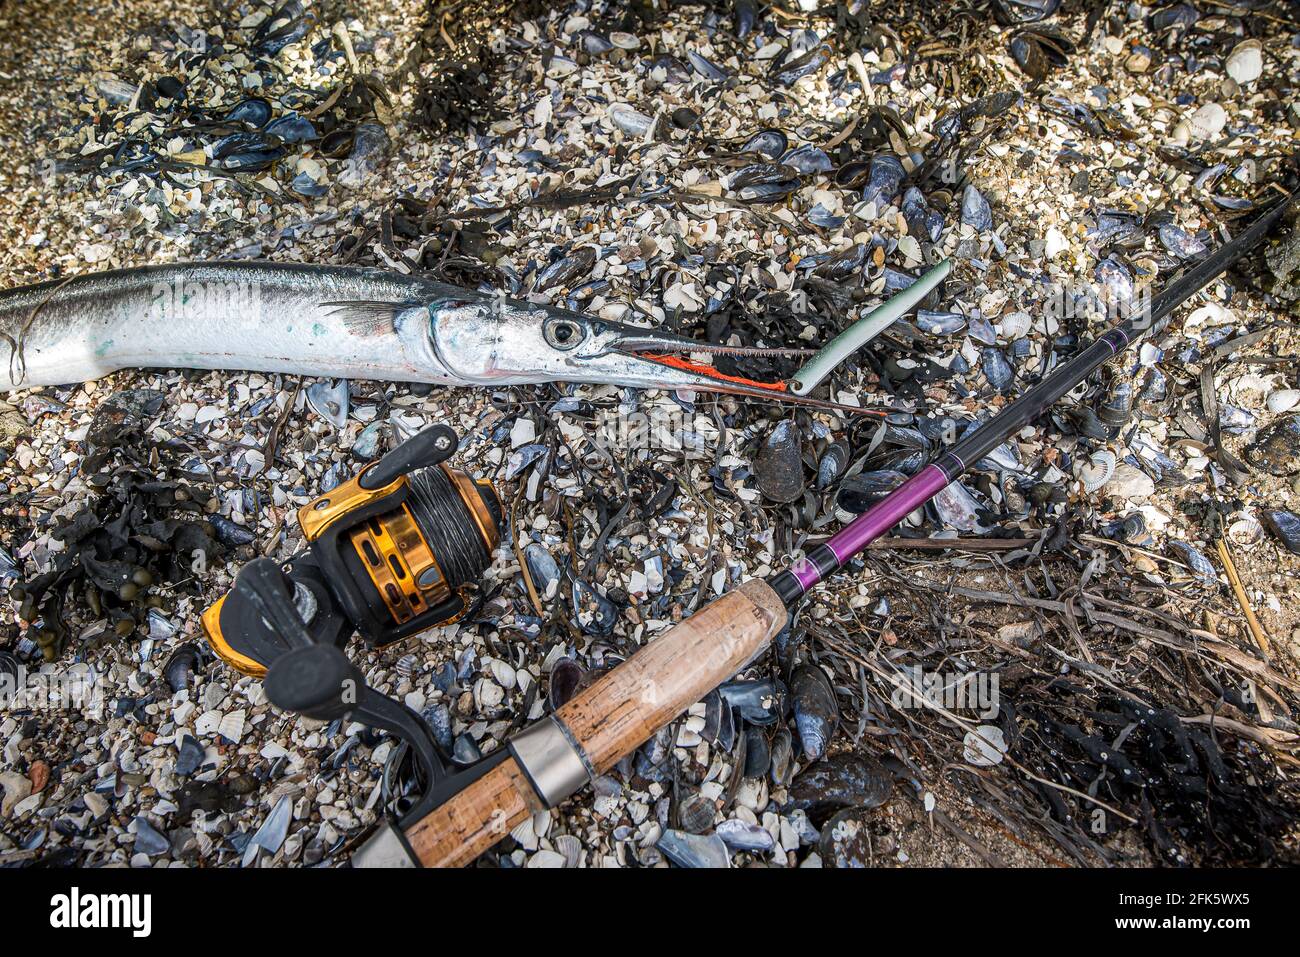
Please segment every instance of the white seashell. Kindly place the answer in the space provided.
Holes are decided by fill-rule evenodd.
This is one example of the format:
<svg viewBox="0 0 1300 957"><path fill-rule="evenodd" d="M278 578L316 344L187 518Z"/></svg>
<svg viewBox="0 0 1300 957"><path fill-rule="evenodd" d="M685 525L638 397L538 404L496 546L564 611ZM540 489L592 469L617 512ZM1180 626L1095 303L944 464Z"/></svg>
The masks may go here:
<svg viewBox="0 0 1300 957"><path fill-rule="evenodd" d="M625 50L635 50L639 48L641 44L639 38L632 34L618 31L614 31L609 34L609 40L615 47Z"/></svg>
<svg viewBox="0 0 1300 957"><path fill-rule="evenodd" d="M1069 242L1061 231L1055 227L1048 228L1045 240L1045 256L1049 259L1053 259L1060 254L1069 250L1070 246Z"/></svg>
<svg viewBox="0 0 1300 957"><path fill-rule="evenodd" d="M538 839L533 826L533 818L530 816L519 824L511 831L511 835L525 850L535 850L538 846Z"/></svg>
<svg viewBox="0 0 1300 957"><path fill-rule="evenodd" d="M576 868L581 860L582 845L578 838L569 834L564 834L556 837L552 842L556 851L563 856L566 868Z"/></svg>
<svg viewBox="0 0 1300 957"><path fill-rule="evenodd" d="M1234 544L1245 546L1255 544L1263 538L1263 528L1260 522L1253 518L1248 517L1233 522L1228 531L1228 536Z"/></svg>
<svg viewBox="0 0 1300 957"><path fill-rule="evenodd" d="M565 858L558 852L544 849L531 856L525 865L526 869L559 869L566 866Z"/></svg>
<svg viewBox="0 0 1300 957"><path fill-rule="evenodd" d="M218 730L219 724L223 717L222 712L215 710L209 710L200 715L195 722L194 728L196 736L202 737L210 735Z"/></svg>
<svg viewBox="0 0 1300 957"><path fill-rule="evenodd" d="M1199 139L1206 139L1218 135L1225 127L1227 119L1226 111L1219 103L1210 102L1199 108L1190 118L1191 130Z"/></svg>
<svg viewBox="0 0 1300 957"><path fill-rule="evenodd" d="M1266 403L1268 411L1272 413L1281 413L1289 411L1300 404L1300 390L1285 389L1276 391L1269 395Z"/></svg>
<svg viewBox="0 0 1300 957"><path fill-rule="evenodd" d="M1107 483L1113 475L1116 467L1116 456L1107 449L1092 453L1087 464L1081 464L1076 473L1086 492L1090 494L1097 491Z"/></svg>
<svg viewBox="0 0 1300 957"><path fill-rule="evenodd" d="M1229 54L1226 60L1226 70L1230 77L1239 84L1244 86L1255 81L1261 76L1263 69L1262 51L1260 41L1253 39L1248 39L1237 44Z"/></svg>
<svg viewBox="0 0 1300 957"><path fill-rule="evenodd" d="M1031 328L1032 320L1028 313L1021 312L1015 312L1005 315L999 325L1001 336L1010 341L1014 341L1024 337Z"/></svg>
<svg viewBox="0 0 1300 957"><path fill-rule="evenodd" d="M629 136L644 137L649 133L655 123L653 118L626 105L615 105L610 112L611 120L617 128Z"/></svg>
<svg viewBox="0 0 1300 957"><path fill-rule="evenodd" d="M244 709L238 709L222 717L217 726L217 733L231 743L238 744L242 738L246 722L246 713Z"/></svg>
<svg viewBox="0 0 1300 957"><path fill-rule="evenodd" d="M964 758L970 764L977 766L990 766L1000 763L1008 750L1004 734L1000 728L990 725L981 725L964 736Z"/></svg>
<svg viewBox="0 0 1300 957"><path fill-rule="evenodd" d="M508 691L513 689L517 683L516 673L514 668L506 662L496 659L489 659L489 666L497 682Z"/></svg>

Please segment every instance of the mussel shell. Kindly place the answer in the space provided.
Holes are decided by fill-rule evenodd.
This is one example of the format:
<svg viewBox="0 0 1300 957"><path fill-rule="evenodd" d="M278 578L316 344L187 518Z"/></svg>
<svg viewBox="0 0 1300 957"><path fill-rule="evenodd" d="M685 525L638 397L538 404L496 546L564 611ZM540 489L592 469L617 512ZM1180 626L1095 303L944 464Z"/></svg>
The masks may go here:
<svg viewBox="0 0 1300 957"><path fill-rule="evenodd" d="M177 103L183 102L186 97L186 88L176 77L165 75L157 80L154 85L158 95L169 99Z"/></svg>
<svg viewBox="0 0 1300 957"><path fill-rule="evenodd" d="M690 82L692 75L690 68L681 60L677 57L669 54L661 54L650 65L651 73L662 73L664 77L663 83L674 84L682 84Z"/></svg>
<svg viewBox="0 0 1300 957"><path fill-rule="evenodd" d="M717 688L724 700L739 712L740 717L747 723L757 726L767 726L776 722L784 709L785 688L779 681L765 680L728 681Z"/></svg>
<svg viewBox="0 0 1300 957"><path fill-rule="evenodd" d="M841 166L836 172L834 178L836 185L846 188L854 189L863 185L869 177L871 163L867 161L854 160Z"/></svg>
<svg viewBox="0 0 1300 957"><path fill-rule="evenodd" d="M273 113L271 105L266 99L259 97L252 97L239 102L224 114L223 118L224 122L241 122L255 128L260 128L266 125Z"/></svg>
<svg viewBox="0 0 1300 957"><path fill-rule="evenodd" d="M873 840L873 823L872 812L867 808L853 807L839 811L822 826L818 846L818 852L824 868L845 869L863 869L881 865L883 856L877 838Z"/></svg>
<svg viewBox="0 0 1300 957"><path fill-rule="evenodd" d="M1212 585L1217 583L1218 577L1215 567L1201 551L1188 543L1176 540L1170 540L1169 547L1178 553L1180 559L1187 566L1194 577L1205 584Z"/></svg>
<svg viewBox="0 0 1300 957"><path fill-rule="evenodd" d="M750 778L761 778L766 776L771 766L771 750L766 734L758 728L749 728L744 731L746 738L744 776Z"/></svg>
<svg viewBox="0 0 1300 957"><path fill-rule="evenodd" d="M199 656L197 650L193 644L187 642L181 645L172 652L164 666L163 673L168 685L173 692L179 692L188 687L190 680L199 667Z"/></svg>
<svg viewBox="0 0 1300 957"><path fill-rule="evenodd" d="M973 184L968 184L963 193L960 216L960 221L982 233L991 230L993 224L991 210L988 202Z"/></svg>
<svg viewBox="0 0 1300 957"><path fill-rule="evenodd" d="M1115 428L1122 427L1131 415L1134 403L1135 390L1130 379L1118 377L1102 397L1097 410L1098 417L1105 425Z"/></svg>
<svg viewBox="0 0 1300 957"><path fill-rule="evenodd" d="M333 380L326 379L309 386L305 393L306 401L310 409L338 429L343 429L346 425L350 409L350 389L347 379Z"/></svg>
<svg viewBox="0 0 1300 957"><path fill-rule="evenodd" d="M717 827L715 833L732 850L754 853L761 853L771 850L775 845L775 840L767 829L757 824L752 824L736 819L722 821Z"/></svg>
<svg viewBox="0 0 1300 957"><path fill-rule="evenodd" d="M1265 470L1275 476L1284 477L1300 472L1300 414L1290 414L1259 431L1255 442L1246 449L1246 460L1251 465Z"/></svg>
<svg viewBox="0 0 1300 957"><path fill-rule="evenodd" d="M175 774L183 778L189 777L201 767L204 761L205 749L191 734L182 734L181 740L177 747L177 755L173 767Z"/></svg>
<svg viewBox="0 0 1300 957"><path fill-rule="evenodd" d="M689 50L686 56L693 70L706 79L717 81L722 81L727 79L732 75L727 71L721 68L694 50Z"/></svg>
<svg viewBox="0 0 1300 957"><path fill-rule="evenodd" d="M778 730L773 738L771 746L770 772L772 782L779 787L785 787L790 783L794 765L793 739L789 730L783 727Z"/></svg>
<svg viewBox="0 0 1300 957"><path fill-rule="evenodd" d="M715 834L707 837L671 829L665 831L656 844L659 851L673 863L680 867L689 868L730 868L729 853L721 838Z"/></svg>
<svg viewBox="0 0 1300 957"><path fill-rule="evenodd" d="M1007 48L1014 61L1026 75L1036 82L1040 82L1046 78L1051 66L1042 46L1031 36L1019 34L1012 38Z"/></svg>
<svg viewBox="0 0 1300 957"><path fill-rule="evenodd" d="M886 803L892 794L893 780L889 772L874 759L853 751L836 754L809 766L796 777L789 790L790 801L794 808L804 810L814 822L840 808L848 806L878 807Z"/></svg>
<svg viewBox="0 0 1300 957"><path fill-rule="evenodd" d="M875 156L871 160L867 182L862 191L861 200L865 203L889 203L899 194L902 182L906 174L901 162L891 154L882 153Z"/></svg>
<svg viewBox="0 0 1300 957"><path fill-rule="evenodd" d="M919 309L916 314L916 325L921 331L931 335L950 335L962 331L966 325L966 317L959 313Z"/></svg>
<svg viewBox="0 0 1300 957"><path fill-rule="evenodd" d="M841 281L860 275L868 259L868 247L862 243L857 243L847 249L832 256L815 267L814 275L834 281Z"/></svg>
<svg viewBox="0 0 1300 957"><path fill-rule="evenodd" d="M824 172L828 172L833 168L833 164L828 155L821 149L811 144L805 144L788 151L781 156L779 162L785 166L793 168L802 174L809 175Z"/></svg>
<svg viewBox="0 0 1300 957"><path fill-rule="evenodd" d="M554 712L570 700L580 688L584 674L582 667L571 657L563 657L554 662L550 671L547 698L551 711Z"/></svg>
<svg viewBox="0 0 1300 957"><path fill-rule="evenodd" d="M759 490L768 500L780 503L794 502L801 497L805 488L800 433L796 422L790 418L779 423L760 448L754 459L753 469Z"/></svg>
<svg viewBox="0 0 1300 957"><path fill-rule="evenodd" d="M594 587L581 579L574 577L571 593L575 620L585 634L599 636L604 636L611 633L617 621L618 611L614 604Z"/></svg>
<svg viewBox="0 0 1300 957"><path fill-rule="evenodd" d="M818 464L816 487L820 489L828 488L836 482L843 474L848 465L850 454L848 446L842 442L832 442L825 450Z"/></svg>
<svg viewBox="0 0 1300 957"><path fill-rule="evenodd" d="M291 112L275 119L267 124L264 131L268 134L278 137L281 141L292 144L308 142L317 138L318 134L315 127L310 120L295 112Z"/></svg>
<svg viewBox="0 0 1300 957"><path fill-rule="evenodd" d="M994 0L993 7L994 16L998 23L1004 26L1037 22L1054 14L1059 7L1061 0Z"/></svg>
<svg viewBox="0 0 1300 957"><path fill-rule="evenodd" d="M744 187L737 191L737 198L747 203L775 203L780 202L794 192L798 190L801 184L796 178L782 181L752 184Z"/></svg>
<svg viewBox="0 0 1300 957"><path fill-rule="evenodd" d="M802 753L809 761L815 761L824 756L839 723L839 707L833 687L824 672L818 667L807 665L796 670L791 680L791 699L795 725L800 741Z"/></svg>
<svg viewBox="0 0 1300 957"><path fill-rule="evenodd" d="M739 147L738 152L743 153L756 153L774 160L788 150L788 138L783 131L773 128L767 128L754 133Z"/></svg>
<svg viewBox="0 0 1300 957"><path fill-rule="evenodd" d="M607 36L590 29L579 31L575 38L580 42L584 51L594 56L602 55L615 49L614 45Z"/></svg>
<svg viewBox="0 0 1300 957"><path fill-rule="evenodd" d="M1014 380L1014 372L1004 353L995 347L986 347L980 350L981 360L981 369L990 386L1001 393L1009 390Z"/></svg>
<svg viewBox="0 0 1300 957"><path fill-rule="evenodd" d="M854 514L860 514L884 498L907 480L907 475L898 470L878 470L859 473L844 480L838 489L836 502L837 507Z"/></svg>
<svg viewBox="0 0 1300 957"><path fill-rule="evenodd" d="M1293 512L1279 509L1266 509L1261 512L1261 518L1264 524L1269 530L1290 552L1300 555L1300 516Z"/></svg>
<svg viewBox="0 0 1300 957"><path fill-rule="evenodd" d="M797 180L797 171L792 168L776 163L757 163L743 167L732 174L728 182L730 188L738 191L750 186L764 184L783 183L792 179Z"/></svg>
<svg viewBox="0 0 1300 957"><path fill-rule="evenodd" d="M729 752L735 743L736 727L733 709L715 689L705 700L706 711L704 728L700 732L702 738Z"/></svg>
<svg viewBox="0 0 1300 957"><path fill-rule="evenodd" d="M781 64L774 74L775 81L784 86L792 86L801 79L816 71L830 59L831 49L828 44L820 44L794 60Z"/></svg>
<svg viewBox="0 0 1300 957"><path fill-rule="evenodd" d="M684 130L690 129L696 126L699 121L699 114L694 110L688 107L679 107L672 112L671 117L671 121L676 128Z"/></svg>
<svg viewBox="0 0 1300 957"><path fill-rule="evenodd" d="M347 156L351 150L355 132L352 128L338 128L325 135L319 145L319 152L328 158L342 158Z"/></svg>
<svg viewBox="0 0 1300 957"><path fill-rule="evenodd" d="M583 246L554 261L538 273L534 290L540 292L556 286L567 286L572 284L574 280L587 276L591 271L597 259L597 250L591 246Z"/></svg>

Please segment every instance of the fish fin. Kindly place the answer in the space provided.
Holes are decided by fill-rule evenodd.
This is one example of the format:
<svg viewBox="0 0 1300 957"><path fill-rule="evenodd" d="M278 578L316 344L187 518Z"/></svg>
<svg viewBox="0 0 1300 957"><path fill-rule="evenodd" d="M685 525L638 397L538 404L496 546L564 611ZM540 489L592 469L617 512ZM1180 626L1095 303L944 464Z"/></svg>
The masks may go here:
<svg viewBox="0 0 1300 957"><path fill-rule="evenodd" d="M360 336L376 336L394 333L397 316L413 304L401 302L356 300L354 301L332 301L320 303L328 310L328 314L341 320L348 331Z"/></svg>

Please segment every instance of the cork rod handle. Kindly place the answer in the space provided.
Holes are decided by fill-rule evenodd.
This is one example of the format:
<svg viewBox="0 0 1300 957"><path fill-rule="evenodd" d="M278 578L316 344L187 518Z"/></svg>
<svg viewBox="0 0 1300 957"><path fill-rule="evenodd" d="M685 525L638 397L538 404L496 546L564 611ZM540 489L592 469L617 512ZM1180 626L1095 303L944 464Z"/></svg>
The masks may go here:
<svg viewBox="0 0 1300 957"><path fill-rule="evenodd" d="M750 580L654 640L560 708L555 716L568 730L594 773L603 773L759 654L787 623L787 611L777 594L761 580ZM446 867L467 865L544 804L515 760L510 757L405 831L407 842L425 867Z"/></svg>

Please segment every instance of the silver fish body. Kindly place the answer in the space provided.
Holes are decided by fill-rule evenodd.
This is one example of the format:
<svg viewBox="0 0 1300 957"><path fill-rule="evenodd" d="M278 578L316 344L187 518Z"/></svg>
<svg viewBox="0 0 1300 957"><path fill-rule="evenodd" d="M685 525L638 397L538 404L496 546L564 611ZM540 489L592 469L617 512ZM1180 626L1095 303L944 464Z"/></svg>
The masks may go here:
<svg viewBox="0 0 1300 957"><path fill-rule="evenodd" d="M825 407L847 408L790 393L787 382L768 383L724 375L684 354L793 355L807 350L741 348L710 343L374 268L251 262L220 262L152 266L93 274L0 292L0 393L22 388L80 383L126 368L175 368L254 371L470 386L491 386L565 381L646 388L720 391ZM846 410L873 416L882 413L853 407Z"/></svg>
<svg viewBox="0 0 1300 957"><path fill-rule="evenodd" d="M82 382L125 368L148 367L260 371L443 383L455 383L455 376L434 361L419 341L428 335L401 322L360 328L336 302L401 303L459 302L478 294L385 271L359 268L266 263L215 263L154 266L79 276L0 293L0 390Z"/></svg>

